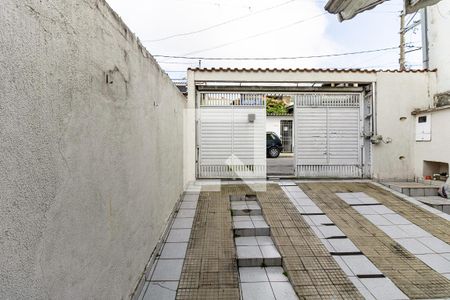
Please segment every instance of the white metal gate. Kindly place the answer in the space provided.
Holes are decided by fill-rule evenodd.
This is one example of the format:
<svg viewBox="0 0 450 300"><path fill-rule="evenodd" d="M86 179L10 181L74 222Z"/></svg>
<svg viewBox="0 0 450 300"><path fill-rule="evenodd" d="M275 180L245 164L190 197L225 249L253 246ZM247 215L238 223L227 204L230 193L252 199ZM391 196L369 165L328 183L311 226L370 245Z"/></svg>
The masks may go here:
<svg viewBox="0 0 450 300"><path fill-rule="evenodd" d="M266 178L266 143L265 139L266 115L266 98L264 94L246 93L200 93L198 115L198 178Z"/></svg>
<svg viewBox="0 0 450 300"><path fill-rule="evenodd" d="M340 178L351 177L362 177L362 168L361 151L362 147L361 126L361 94L320 94L306 93L295 96L295 143L296 177L336 177Z"/></svg>

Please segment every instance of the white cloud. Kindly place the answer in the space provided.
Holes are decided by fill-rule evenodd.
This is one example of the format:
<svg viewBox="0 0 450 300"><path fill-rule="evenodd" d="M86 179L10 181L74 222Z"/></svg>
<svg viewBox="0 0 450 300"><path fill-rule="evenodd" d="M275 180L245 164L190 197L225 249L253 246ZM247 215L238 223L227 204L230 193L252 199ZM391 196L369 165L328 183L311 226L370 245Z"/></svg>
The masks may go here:
<svg viewBox="0 0 450 300"><path fill-rule="evenodd" d="M218 57L266 57L299 56L347 52L388 47L398 45L398 11L401 7L401 2L386 3L347 22L338 23L336 17L325 13L323 7L326 1L302 0L295 0L290 3L268 11L200 33L153 43L143 42L151 54L184 55L194 52L193 56ZM197 30L284 3L289 0L149 0L106 0L142 41L161 38L171 35ZM397 67L398 50L348 57L279 61L203 61L201 66L208 67L217 66L236 67L282 67L286 68L305 67ZM181 71L190 66L196 66L199 61L187 61L158 58L163 68L168 71ZM244 38L278 28L320 14L324 14L319 17L284 29L272 32L253 38ZM184 73L169 73L173 79L183 77ZM206 51L197 51L214 47L233 42L229 45ZM417 54L411 62L417 64Z"/></svg>
<svg viewBox="0 0 450 300"><path fill-rule="evenodd" d="M287 28L269 33L253 38L245 39L246 37L258 34L300 21L324 13L321 3L308 0L297 0L277 8L216 28L201 33L154 43L143 42L152 54L184 55L195 51L195 56L256 57L300 56L328 52L336 52L339 48L336 43L326 38L325 33L328 22L326 15ZM171 35L196 30L286 2L281 0L275 2L271 0L228 1L214 0L210 2L204 1L186 1L168 0L164 1L118 0L108 0L109 4L113 7L142 41L160 38ZM223 62L203 62L203 66L274 67L310 67L318 64L318 60L303 61ZM162 64L167 70L186 69L186 65ZM235 42L230 45L207 51L197 52L199 50L211 48L230 42Z"/></svg>

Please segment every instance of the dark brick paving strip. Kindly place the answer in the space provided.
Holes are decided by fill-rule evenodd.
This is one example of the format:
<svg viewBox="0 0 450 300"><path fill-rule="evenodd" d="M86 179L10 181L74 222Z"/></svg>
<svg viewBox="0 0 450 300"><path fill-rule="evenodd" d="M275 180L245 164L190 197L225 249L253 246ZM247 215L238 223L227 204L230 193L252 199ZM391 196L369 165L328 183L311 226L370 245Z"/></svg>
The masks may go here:
<svg viewBox="0 0 450 300"><path fill-rule="evenodd" d="M223 186L221 192L201 192L199 198L185 260L177 293L177 299L239 299L240 297L237 265L232 226L232 219L230 211L230 206L229 195L237 192L230 186Z"/></svg>
<svg viewBox="0 0 450 300"><path fill-rule="evenodd" d="M372 185L363 183L306 183L298 185L320 208L374 264L378 269L395 283L409 298L416 299L445 298L450 297L450 281L440 274L436 272L402 247L337 196L335 193L344 192L364 192L417 225L444 241L448 242L448 235L449 223L441 218L419 208L395 196ZM447 232L443 231L446 226Z"/></svg>
<svg viewBox="0 0 450 300"><path fill-rule="evenodd" d="M267 186L267 192L258 192L257 195L267 222L271 228L271 232L273 239L281 254L283 259L283 266L297 294L302 299L364 299L356 288L329 253L325 247L309 226L281 188L276 184L271 184ZM250 192L248 189L244 192Z"/></svg>

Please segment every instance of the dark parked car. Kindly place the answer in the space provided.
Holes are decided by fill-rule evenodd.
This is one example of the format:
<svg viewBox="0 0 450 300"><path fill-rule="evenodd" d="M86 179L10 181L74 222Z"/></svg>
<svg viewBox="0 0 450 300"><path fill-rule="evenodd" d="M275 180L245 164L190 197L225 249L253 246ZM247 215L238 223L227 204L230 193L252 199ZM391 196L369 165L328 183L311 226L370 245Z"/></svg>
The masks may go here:
<svg viewBox="0 0 450 300"><path fill-rule="evenodd" d="M272 158L277 158L281 152L282 150L282 144L281 140L278 136L278 135L273 132L267 132L266 135L266 149L267 157Z"/></svg>

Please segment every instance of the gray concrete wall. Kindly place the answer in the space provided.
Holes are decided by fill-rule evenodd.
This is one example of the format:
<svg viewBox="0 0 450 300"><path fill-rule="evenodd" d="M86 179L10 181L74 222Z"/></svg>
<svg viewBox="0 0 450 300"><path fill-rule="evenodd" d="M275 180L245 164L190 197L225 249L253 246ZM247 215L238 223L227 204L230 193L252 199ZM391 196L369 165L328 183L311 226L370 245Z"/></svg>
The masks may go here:
<svg viewBox="0 0 450 300"><path fill-rule="evenodd" d="M183 188L183 111L186 101L167 76L103 0L67 1L3 0L0 6L0 251L0 299L114 299L127 298L134 288L163 230L168 217Z"/></svg>

